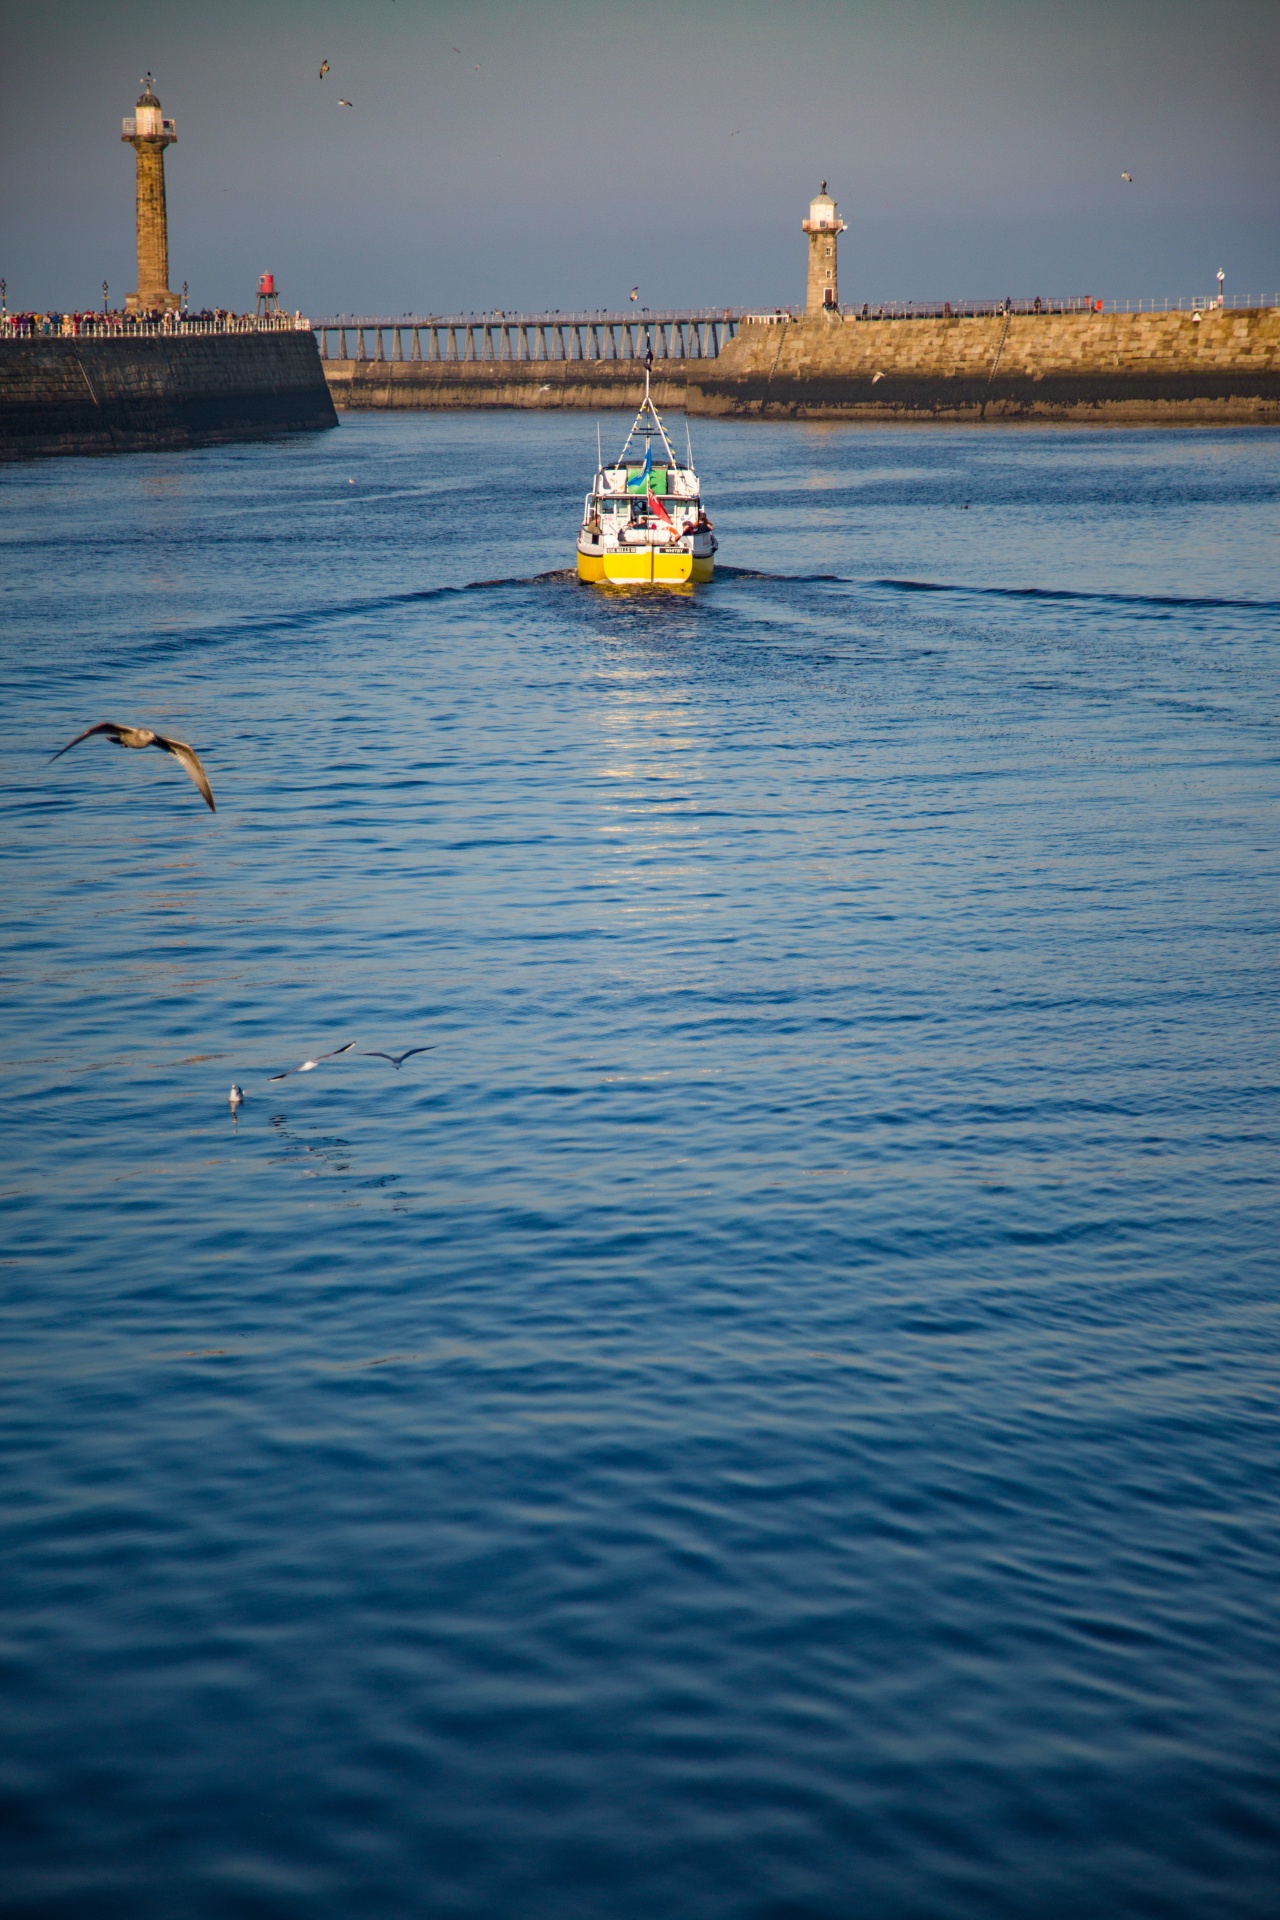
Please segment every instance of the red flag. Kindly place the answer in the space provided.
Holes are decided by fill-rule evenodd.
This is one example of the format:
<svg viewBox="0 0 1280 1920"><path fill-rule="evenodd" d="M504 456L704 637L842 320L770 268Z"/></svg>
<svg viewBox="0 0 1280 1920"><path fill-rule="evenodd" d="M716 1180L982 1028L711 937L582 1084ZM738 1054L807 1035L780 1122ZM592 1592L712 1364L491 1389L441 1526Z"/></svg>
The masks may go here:
<svg viewBox="0 0 1280 1920"><path fill-rule="evenodd" d="M667 524L674 530L674 523L662 503L650 489L648 493L648 503L651 509L656 511Z"/></svg>

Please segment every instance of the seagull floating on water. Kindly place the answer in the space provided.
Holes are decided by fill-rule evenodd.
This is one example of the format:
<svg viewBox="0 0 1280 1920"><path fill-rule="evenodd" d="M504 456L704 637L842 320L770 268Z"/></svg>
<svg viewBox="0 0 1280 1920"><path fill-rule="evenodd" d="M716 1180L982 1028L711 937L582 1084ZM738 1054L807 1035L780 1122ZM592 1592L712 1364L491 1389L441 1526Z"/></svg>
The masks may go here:
<svg viewBox="0 0 1280 1920"><path fill-rule="evenodd" d="M50 763L79 743L96 734L107 734L120 748L141 749L153 746L172 755L190 776L211 810L217 811L210 784L198 756L188 743L166 737L144 727L132 727L109 721L105 721L90 727L50 757Z"/></svg>
<svg viewBox="0 0 1280 1920"><path fill-rule="evenodd" d="M315 1069L323 1060L343 1054L354 1048L355 1042L349 1042L338 1048L306 1060L297 1067L269 1077L270 1081L278 1081L297 1073L304 1073Z"/></svg>
<svg viewBox="0 0 1280 1920"><path fill-rule="evenodd" d="M414 1047L397 1056L377 1050L366 1051L361 1057L371 1057L382 1058L389 1061L393 1066L394 1070L399 1071L405 1060L425 1051L435 1050L434 1045Z"/></svg>
<svg viewBox="0 0 1280 1920"><path fill-rule="evenodd" d="M243 1092L238 1084L232 1083L229 1094L229 1103L233 1113L237 1110L244 1098Z"/></svg>

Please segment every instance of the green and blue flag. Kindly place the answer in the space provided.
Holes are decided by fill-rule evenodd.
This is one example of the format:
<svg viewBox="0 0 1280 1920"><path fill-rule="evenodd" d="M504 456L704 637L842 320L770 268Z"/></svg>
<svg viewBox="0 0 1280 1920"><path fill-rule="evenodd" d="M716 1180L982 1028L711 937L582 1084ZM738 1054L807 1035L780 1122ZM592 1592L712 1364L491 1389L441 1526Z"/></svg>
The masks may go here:
<svg viewBox="0 0 1280 1920"><path fill-rule="evenodd" d="M647 492L649 480L652 468L652 447L651 442L646 442L645 455L643 465L637 473L628 477L627 491Z"/></svg>

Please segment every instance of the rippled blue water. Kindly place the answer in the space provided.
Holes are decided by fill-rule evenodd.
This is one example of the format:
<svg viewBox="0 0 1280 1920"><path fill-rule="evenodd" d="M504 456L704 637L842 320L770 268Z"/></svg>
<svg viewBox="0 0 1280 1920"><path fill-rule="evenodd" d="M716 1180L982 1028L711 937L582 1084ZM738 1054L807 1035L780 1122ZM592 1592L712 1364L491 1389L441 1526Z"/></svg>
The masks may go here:
<svg viewBox="0 0 1280 1920"><path fill-rule="evenodd" d="M595 435L582 417L360 417L302 443L8 469L0 478L4 632L3 1582L0 1586L6 1915L777 1919L1270 1915L1280 1885L1276 1208L1280 439L1260 433L892 432L695 422L695 443L727 565L757 570L691 595L611 595L535 574L567 565ZM51 750L99 717L148 722L198 745L219 801L213 817L173 762L91 741L49 767ZM352 1038L361 1050L434 1045L400 1070L357 1053L271 1086L267 1076Z"/></svg>

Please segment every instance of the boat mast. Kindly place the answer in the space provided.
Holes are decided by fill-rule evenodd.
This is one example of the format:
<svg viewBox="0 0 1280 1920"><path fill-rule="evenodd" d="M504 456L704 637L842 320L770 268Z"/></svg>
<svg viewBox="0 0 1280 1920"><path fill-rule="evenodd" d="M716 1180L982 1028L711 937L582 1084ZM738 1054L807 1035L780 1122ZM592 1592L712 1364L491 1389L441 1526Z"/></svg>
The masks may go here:
<svg viewBox="0 0 1280 1920"><path fill-rule="evenodd" d="M627 451L633 437L639 432L649 439L656 432L662 442L668 462L674 467L679 465L665 428L651 397L651 371L646 367L644 398L615 465L624 465Z"/></svg>

